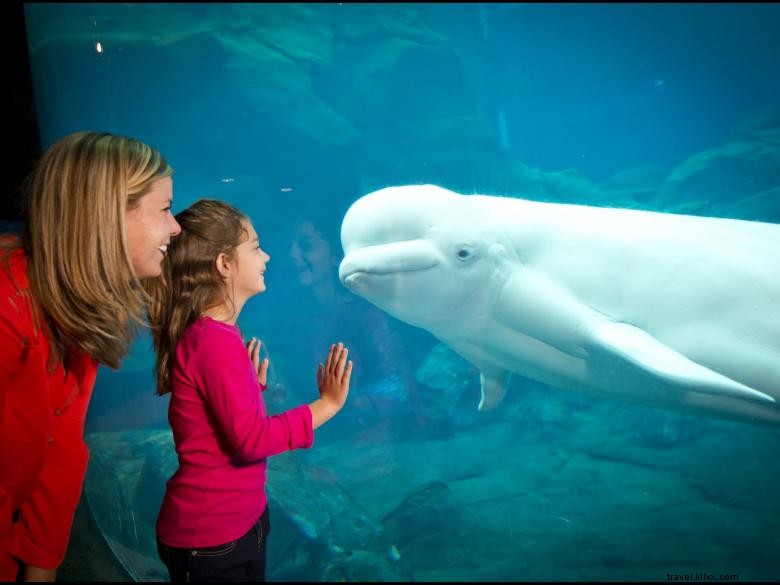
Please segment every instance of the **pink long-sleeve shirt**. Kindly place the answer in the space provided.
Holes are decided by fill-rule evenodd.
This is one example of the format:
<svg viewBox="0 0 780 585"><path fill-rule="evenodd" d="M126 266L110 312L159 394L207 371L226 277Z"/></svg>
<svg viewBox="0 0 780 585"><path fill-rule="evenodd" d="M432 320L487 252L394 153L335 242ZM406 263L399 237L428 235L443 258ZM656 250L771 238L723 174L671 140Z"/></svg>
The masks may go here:
<svg viewBox="0 0 780 585"><path fill-rule="evenodd" d="M267 457L293 449L311 447L313 440L312 414L307 404L270 417L266 411L257 374L236 327L203 316L186 329L175 350L169 416L179 461L179 468L169 481L157 523L158 540L170 547L193 548L215 546L239 538L248 531L264 511L267 501L265 489Z"/></svg>

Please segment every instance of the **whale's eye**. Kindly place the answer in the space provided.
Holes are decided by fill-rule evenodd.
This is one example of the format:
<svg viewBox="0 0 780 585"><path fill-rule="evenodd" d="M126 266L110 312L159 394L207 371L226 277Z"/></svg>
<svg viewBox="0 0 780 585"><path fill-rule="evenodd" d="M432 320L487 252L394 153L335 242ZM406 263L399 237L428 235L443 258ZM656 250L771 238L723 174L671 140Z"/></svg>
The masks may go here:
<svg viewBox="0 0 780 585"><path fill-rule="evenodd" d="M464 261L470 259L473 253L470 247L465 246L461 246L457 248L456 254L459 261Z"/></svg>

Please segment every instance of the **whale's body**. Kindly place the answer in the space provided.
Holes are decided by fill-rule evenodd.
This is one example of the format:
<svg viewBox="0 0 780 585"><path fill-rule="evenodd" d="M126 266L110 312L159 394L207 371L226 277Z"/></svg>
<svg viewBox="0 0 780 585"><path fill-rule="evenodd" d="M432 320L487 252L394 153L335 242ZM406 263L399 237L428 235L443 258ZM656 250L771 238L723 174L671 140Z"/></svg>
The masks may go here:
<svg viewBox="0 0 780 585"><path fill-rule="evenodd" d="M351 290L401 320L426 329L480 369L482 382L481 410L497 406L503 398L511 372L556 386L653 405L747 421L780 424L780 225L766 223L579 205L557 204L482 195L461 195L428 184L381 189L357 200L344 217L341 234L345 257L340 266L340 280Z"/></svg>

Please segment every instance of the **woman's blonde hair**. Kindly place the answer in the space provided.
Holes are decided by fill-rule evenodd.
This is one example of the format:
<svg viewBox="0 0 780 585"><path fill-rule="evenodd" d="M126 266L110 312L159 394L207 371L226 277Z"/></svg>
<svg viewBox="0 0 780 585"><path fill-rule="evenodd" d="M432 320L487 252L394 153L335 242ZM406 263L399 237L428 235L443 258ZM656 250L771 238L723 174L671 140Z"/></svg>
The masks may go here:
<svg viewBox="0 0 780 585"><path fill-rule="evenodd" d="M161 395L170 392L175 349L184 330L208 309L232 300L225 282L216 265L216 259L223 252L230 262L235 258L235 250L248 236L249 219L236 208L224 202L210 199L201 199L174 217L181 227L181 232L168 247L166 256L163 261L161 277L145 284L149 296L148 313L156 353L157 393Z"/></svg>
<svg viewBox="0 0 780 585"><path fill-rule="evenodd" d="M27 257L29 282L33 296L40 308L51 339L50 367L61 361L66 364L70 350L80 348L102 364L117 368L125 355L137 327L144 322L145 292L134 272L126 243L125 213L137 207L156 180L173 175L173 170L159 151L137 140L107 133L77 132L64 137L46 151L25 183L26 221L22 242Z"/></svg>

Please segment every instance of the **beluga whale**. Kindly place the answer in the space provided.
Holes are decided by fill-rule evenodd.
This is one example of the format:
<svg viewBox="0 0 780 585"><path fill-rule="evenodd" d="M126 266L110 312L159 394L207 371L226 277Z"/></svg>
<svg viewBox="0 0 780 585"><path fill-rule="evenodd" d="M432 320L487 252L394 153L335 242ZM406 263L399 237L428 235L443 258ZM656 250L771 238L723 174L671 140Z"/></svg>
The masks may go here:
<svg viewBox="0 0 780 585"><path fill-rule="evenodd" d="M365 195L351 204L342 221L341 238L345 256L339 266L339 278L346 288L404 322L424 328L480 370L481 390L480 411L497 407L504 398L511 375L516 374L556 387L665 408L754 423L780 424L780 224L594 206L543 202L501 196L460 194L434 185L391 186Z"/></svg>

